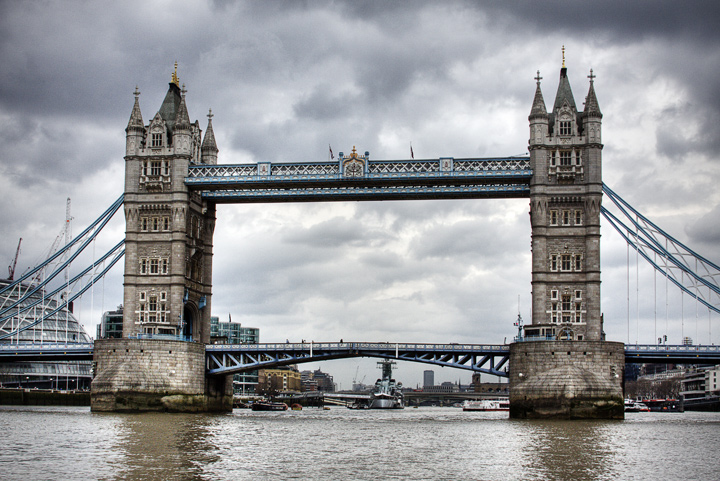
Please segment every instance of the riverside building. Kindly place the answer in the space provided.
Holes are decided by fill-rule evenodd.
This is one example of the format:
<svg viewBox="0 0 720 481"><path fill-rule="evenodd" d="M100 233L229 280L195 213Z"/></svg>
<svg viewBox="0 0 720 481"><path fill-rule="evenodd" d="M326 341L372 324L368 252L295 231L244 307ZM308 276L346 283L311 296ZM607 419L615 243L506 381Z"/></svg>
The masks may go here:
<svg viewBox="0 0 720 481"><path fill-rule="evenodd" d="M45 297L44 291L40 290L21 301L17 308L19 314L0 322L0 336L9 336L0 340L1 344L17 344L38 342L47 343L90 343L92 339L71 312L73 307L58 309L58 300ZM92 378L91 361L71 361L39 362L25 362L0 363L0 386L7 387L49 389L89 389ZM14 304L32 290L32 285L21 283L12 288L0 293L0 305L7 306ZM0 291L10 285L9 281L3 279L0 283ZM37 304L24 312L23 307Z"/></svg>
<svg viewBox="0 0 720 481"><path fill-rule="evenodd" d="M248 327L244 327L239 323L233 323L229 315L229 322L220 322L218 317L214 316L211 319L211 343L244 344L259 344L259 328ZM258 370L252 372L233 374L233 393L243 395L255 394L259 383Z"/></svg>

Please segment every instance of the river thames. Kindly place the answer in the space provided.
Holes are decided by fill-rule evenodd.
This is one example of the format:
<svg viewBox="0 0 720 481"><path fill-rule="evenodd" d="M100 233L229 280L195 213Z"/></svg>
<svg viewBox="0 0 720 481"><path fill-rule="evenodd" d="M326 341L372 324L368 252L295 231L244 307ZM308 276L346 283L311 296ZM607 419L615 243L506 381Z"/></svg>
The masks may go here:
<svg viewBox="0 0 720 481"><path fill-rule="evenodd" d="M389 479L420 480L466 479L471 480L708 480L720 479L720 413L627 413L625 421L546 421L508 420L507 413L463 412L460 408L424 408L387 411L357 411L339 407L280 412L255 412L240 409L225 415L149 414L94 414L87 408L65 407L16 407L0 406L0 479L7 480L376 480Z"/></svg>

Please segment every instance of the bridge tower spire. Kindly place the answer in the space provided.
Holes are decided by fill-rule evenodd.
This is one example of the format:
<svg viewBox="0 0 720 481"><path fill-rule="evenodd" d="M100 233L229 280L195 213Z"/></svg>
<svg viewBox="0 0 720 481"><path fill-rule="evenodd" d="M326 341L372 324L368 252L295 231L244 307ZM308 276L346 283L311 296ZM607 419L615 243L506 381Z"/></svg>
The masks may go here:
<svg viewBox="0 0 720 481"><path fill-rule="evenodd" d="M624 366L623 344L604 342L600 299L600 212L602 196L602 117L594 88L594 76L591 71L589 88L584 111L578 111L570 84L563 46L563 59L556 96L550 113L546 109L540 86L541 78L538 71L536 92L529 117L530 134L529 141L530 162L533 174L530 184L530 214L532 234L532 316L530 324L525 326L523 341L512 344L510 359L510 405L512 417L578 417L623 418L623 404L621 383Z"/></svg>
<svg viewBox="0 0 720 481"><path fill-rule="evenodd" d="M125 180L124 204L126 221L123 328L123 340L102 340L99 345L116 343L112 349L98 348L98 374L93 384L93 410L151 410L150 404L164 410L226 410L226 378L206 380L204 369L204 346L210 342L213 234L215 223L215 205L189 189L184 182L189 166L217 162L217 149L210 126L213 149L202 148L199 121L191 122L187 107L185 85L180 86L176 64L166 95L159 109L147 125L143 124L136 87L135 102L126 131ZM134 376L151 381L143 384L126 376ZM122 356L114 357L108 352L122 352ZM179 366L169 370L168 365Z"/></svg>

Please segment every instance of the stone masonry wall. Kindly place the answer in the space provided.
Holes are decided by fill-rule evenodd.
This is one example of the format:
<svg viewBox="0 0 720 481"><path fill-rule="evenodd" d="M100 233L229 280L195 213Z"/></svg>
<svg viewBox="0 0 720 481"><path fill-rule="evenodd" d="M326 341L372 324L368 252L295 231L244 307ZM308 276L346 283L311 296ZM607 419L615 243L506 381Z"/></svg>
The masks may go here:
<svg viewBox="0 0 720 481"><path fill-rule="evenodd" d="M205 370L205 349L203 344L177 341L121 339L96 340L94 356L96 374L92 384L91 405L93 411L179 411L186 412L227 411L232 409L231 385L225 377L206 379Z"/></svg>
<svg viewBox="0 0 720 481"><path fill-rule="evenodd" d="M543 341L539 342L522 342L512 344L510 350L510 416L517 418L589 418L622 419L624 415L622 384L624 365L624 348L623 343L595 341Z"/></svg>

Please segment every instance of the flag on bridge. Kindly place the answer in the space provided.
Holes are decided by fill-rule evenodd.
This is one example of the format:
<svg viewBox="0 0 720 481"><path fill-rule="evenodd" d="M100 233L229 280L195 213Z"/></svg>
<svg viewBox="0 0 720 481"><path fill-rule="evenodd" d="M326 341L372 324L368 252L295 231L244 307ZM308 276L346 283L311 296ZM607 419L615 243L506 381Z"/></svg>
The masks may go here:
<svg viewBox="0 0 720 481"><path fill-rule="evenodd" d="M331 147L329 143L329 151L331 158L332 161L334 159L334 155Z"/></svg>
<svg viewBox="0 0 720 481"><path fill-rule="evenodd" d="M414 159L414 155L412 147L412 145L410 144L411 158Z"/></svg>

